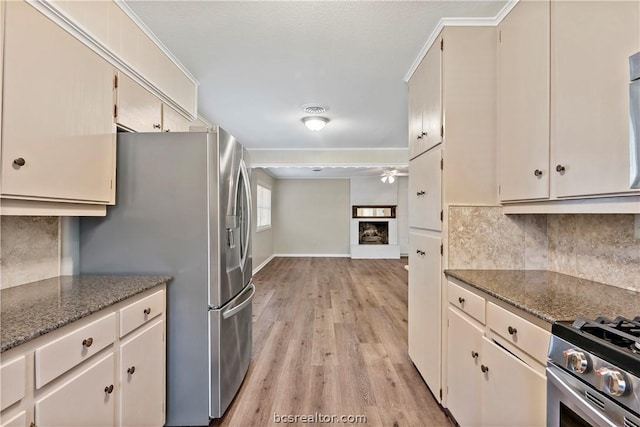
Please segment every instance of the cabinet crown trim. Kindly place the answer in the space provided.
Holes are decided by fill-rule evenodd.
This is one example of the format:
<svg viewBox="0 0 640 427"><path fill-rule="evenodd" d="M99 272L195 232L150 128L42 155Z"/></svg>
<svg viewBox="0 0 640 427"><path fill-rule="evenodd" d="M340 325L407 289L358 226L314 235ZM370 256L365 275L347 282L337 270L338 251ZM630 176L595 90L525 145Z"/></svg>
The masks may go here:
<svg viewBox="0 0 640 427"><path fill-rule="evenodd" d="M499 11L495 17L491 18L448 17L441 18L415 59L404 78L404 82L408 82L431 47L437 40L442 30L447 26L497 26L517 4L519 0L508 0L504 7Z"/></svg>
<svg viewBox="0 0 640 427"><path fill-rule="evenodd" d="M136 23L140 30L148 36L151 40L184 74L195 86L194 109L195 114L190 112L173 100L160 89L118 56L108 47L99 41L81 25L76 22L72 17L67 16L61 8L53 2L42 0L33 0L28 3L34 7L82 43L115 67L124 72L163 101L192 121L197 118L197 90L199 83L193 76L168 50L148 28L140 20L131 10L126 10L121 1L115 1L116 5Z"/></svg>

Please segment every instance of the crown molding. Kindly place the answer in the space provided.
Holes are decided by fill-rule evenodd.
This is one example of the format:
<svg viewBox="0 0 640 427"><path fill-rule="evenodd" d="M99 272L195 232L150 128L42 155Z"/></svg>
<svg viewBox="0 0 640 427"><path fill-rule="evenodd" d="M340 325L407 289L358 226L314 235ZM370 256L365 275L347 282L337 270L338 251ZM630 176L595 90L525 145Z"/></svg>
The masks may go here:
<svg viewBox="0 0 640 427"><path fill-rule="evenodd" d="M518 2L520 0L508 0L504 7L500 10L496 16L492 18L441 18L422 48L405 76L403 81L408 82L411 77L429 50L435 42L443 29L447 26L497 26L508 14Z"/></svg>
<svg viewBox="0 0 640 427"><path fill-rule="evenodd" d="M153 32L137 15L129 6L129 5L122 0L113 0L116 5L126 14L131 18L134 22L158 47L191 81L194 85L199 86L199 82L190 72L172 53L160 40Z"/></svg>

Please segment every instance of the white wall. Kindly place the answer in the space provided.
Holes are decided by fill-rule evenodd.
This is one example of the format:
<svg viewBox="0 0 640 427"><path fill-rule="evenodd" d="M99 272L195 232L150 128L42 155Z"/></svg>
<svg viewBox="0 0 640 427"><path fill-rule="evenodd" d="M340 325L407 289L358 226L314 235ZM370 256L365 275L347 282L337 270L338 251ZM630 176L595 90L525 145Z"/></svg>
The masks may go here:
<svg viewBox="0 0 640 427"><path fill-rule="evenodd" d="M282 179L277 181L277 196L273 202L272 221L275 229L274 238L275 253L279 255L349 255L350 199L350 184L349 179Z"/></svg>
<svg viewBox="0 0 640 427"><path fill-rule="evenodd" d="M276 216L274 210L276 204L277 192L274 179L262 169L257 168L251 170L251 187L253 204L252 211L253 226L252 227L252 247L253 267L254 271L273 256L274 252L274 227L273 223ZM256 209L257 193L257 183L263 186L271 189L272 205L272 228L259 231L256 230L257 207Z"/></svg>

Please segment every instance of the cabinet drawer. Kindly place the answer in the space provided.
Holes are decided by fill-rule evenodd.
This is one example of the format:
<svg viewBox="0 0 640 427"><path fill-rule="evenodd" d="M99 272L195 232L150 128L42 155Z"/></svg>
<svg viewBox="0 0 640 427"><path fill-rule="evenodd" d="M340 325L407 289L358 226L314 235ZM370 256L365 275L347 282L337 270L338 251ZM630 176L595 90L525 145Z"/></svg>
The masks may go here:
<svg viewBox="0 0 640 427"><path fill-rule="evenodd" d="M120 311L120 338L162 313L164 308L164 291L162 290L131 304Z"/></svg>
<svg viewBox="0 0 640 427"><path fill-rule="evenodd" d="M41 387L68 370L95 354L115 341L116 335L116 314L112 313L49 343L36 349L35 353L36 381L36 389Z"/></svg>
<svg viewBox="0 0 640 427"><path fill-rule="evenodd" d="M22 356L0 366L0 410L3 410L23 398L25 394L26 368L26 360L25 356Z"/></svg>
<svg viewBox="0 0 640 427"><path fill-rule="evenodd" d="M546 365L550 333L520 317L490 302L487 308L487 323L494 332L503 337L525 352L533 357L541 363Z"/></svg>
<svg viewBox="0 0 640 427"><path fill-rule="evenodd" d="M449 302L483 324L485 324L485 299L451 282L448 282L448 298Z"/></svg>

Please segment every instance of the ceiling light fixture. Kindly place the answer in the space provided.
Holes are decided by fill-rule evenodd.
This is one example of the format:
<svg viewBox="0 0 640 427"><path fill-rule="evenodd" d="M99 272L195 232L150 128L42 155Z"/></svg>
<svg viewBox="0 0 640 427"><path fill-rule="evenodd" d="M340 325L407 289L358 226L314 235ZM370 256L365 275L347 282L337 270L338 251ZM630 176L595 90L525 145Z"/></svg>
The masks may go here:
<svg viewBox="0 0 640 427"><path fill-rule="evenodd" d="M393 184L399 172L395 169L390 169L382 172L381 177L381 181L385 184L388 180L388 183Z"/></svg>
<svg viewBox="0 0 640 427"><path fill-rule="evenodd" d="M309 116L302 119L302 120L307 128L313 131L319 131L325 127L329 120L325 117L313 116Z"/></svg>

